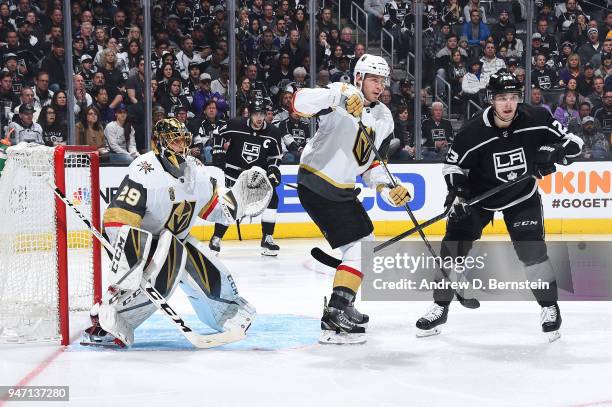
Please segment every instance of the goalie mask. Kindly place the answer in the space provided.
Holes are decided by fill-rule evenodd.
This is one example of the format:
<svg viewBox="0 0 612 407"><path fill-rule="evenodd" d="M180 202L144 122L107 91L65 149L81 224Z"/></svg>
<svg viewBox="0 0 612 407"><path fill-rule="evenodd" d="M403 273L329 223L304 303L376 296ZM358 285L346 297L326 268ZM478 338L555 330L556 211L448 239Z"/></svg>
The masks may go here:
<svg viewBox="0 0 612 407"><path fill-rule="evenodd" d="M183 176L186 168L186 157L192 142L192 136L184 124L175 118L159 120L155 125L153 131L155 139L155 152L159 157L164 167L170 174L176 178Z"/></svg>

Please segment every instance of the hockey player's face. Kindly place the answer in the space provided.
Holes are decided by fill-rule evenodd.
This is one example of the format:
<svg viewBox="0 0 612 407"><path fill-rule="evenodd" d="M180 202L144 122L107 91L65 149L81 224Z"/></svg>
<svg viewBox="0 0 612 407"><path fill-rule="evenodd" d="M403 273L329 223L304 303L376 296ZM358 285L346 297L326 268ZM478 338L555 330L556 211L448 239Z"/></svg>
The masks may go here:
<svg viewBox="0 0 612 407"><path fill-rule="evenodd" d="M362 90L364 94L366 100L373 102L377 101L381 95L385 88L386 78L382 76L370 74L367 74L363 82L362 86Z"/></svg>
<svg viewBox="0 0 612 407"><path fill-rule="evenodd" d="M265 114L261 112L255 112L250 115L251 122L251 126L256 130L259 130L263 125L265 118Z"/></svg>
<svg viewBox="0 0 612 407"><path fill-rule="evenodd" d="M504 120L511 120L514 116L517 109L518 104L520 101L519 95L515 93L506 93L502 94L494 95L493 102L493 106L497 114Z"/></svg>

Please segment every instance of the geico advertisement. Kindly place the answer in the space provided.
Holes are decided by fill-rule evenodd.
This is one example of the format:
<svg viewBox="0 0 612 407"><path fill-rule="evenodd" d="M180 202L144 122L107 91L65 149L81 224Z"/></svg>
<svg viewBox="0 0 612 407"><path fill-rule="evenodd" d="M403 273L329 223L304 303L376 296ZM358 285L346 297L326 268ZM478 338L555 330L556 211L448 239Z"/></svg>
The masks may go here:
<svg viewBox="0 0 612 407"><path fill-rule="evenodd" d="M610 218L612 205L611 182L611 162L579 162L567 167L558 166L558 171L539 181L540 191L543 197L543 203L546 217L558 219L565 218ZM393 164L388 167L409 189L414 198L409 205L419 220L425 220L439 214L443 209L443 204L446 194L446 186L441 172L443 164ZM281 166L283 183L277 188L279 199L278 222L307 222L311 220L300 205L296 190L288 185L296 185L298 165ZM364 185L359 177L355 186L361 188L359 198L373 220L406 220L405 209L391 207L375 192ZM104 167L100 169L101 203L103 211L116 193L117 189L127 171L127 167ZM222 172L214 167L206 167L211 175L221 182Z"/></svg>

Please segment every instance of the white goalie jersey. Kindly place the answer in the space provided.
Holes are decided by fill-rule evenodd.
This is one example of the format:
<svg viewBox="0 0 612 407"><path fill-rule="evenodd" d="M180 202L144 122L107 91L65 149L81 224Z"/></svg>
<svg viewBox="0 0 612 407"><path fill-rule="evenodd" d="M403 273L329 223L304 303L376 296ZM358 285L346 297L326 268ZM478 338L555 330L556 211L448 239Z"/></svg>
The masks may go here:
<svg viewBox="0 0 612 407"><path fill-rule="evenodd" d="M370 187L389 182L385 173L379 166L371 147L360 128L358 119L345 111L343 102L353 86L339 82L330 84L327 88L309 89L300 89L293 96L293 109L304 116L318 115L319 127L314 137L309 140L302 153L298 178L298 182L320 195L335 201L340 201L354 199L353 191L357 175L362 175L365 182ZM364 106L361 119L379 151L394 129L394 124L391 112L384 104L378 102Z"/></svg>
<svg viewBox="0 0 612 407"><path fill-rule="evenodd" d="M156 236L165 228L181 239L185 239L198 217L214 222L228 222L220 204L215 183L200 162L192 157L186 159L187 166L182 177L176 178L165 170L153 151L140 156L130 164L127 175L122 182L115 197L104 214L104 226L107 231L127 225L144 229Z"/></svg>

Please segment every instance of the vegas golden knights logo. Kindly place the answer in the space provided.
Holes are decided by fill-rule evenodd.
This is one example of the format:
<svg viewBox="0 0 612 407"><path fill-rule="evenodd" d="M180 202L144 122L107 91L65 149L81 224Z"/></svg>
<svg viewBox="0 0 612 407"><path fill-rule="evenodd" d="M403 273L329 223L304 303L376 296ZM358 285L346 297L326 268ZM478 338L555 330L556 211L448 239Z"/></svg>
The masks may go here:
<svg viewBox="0 0 612 407"><path fill-rule="evenodd" d="M181 201L183 202L174 203L169 217L165 225L166 228L174 234L178 235L184 231L188 228L192 218L194 214L195 202L191 201Z"/></svg>
<svg viewBox="0 0 612 407"><path fill-rule="evenodd" d="M355 142L353 149L353 153L359 166L367 165L373 147L369 144L366 135L362 130L360 125ZM366 129L372 140L374 140L374 133L372 128L368 127Z"/></svg>

